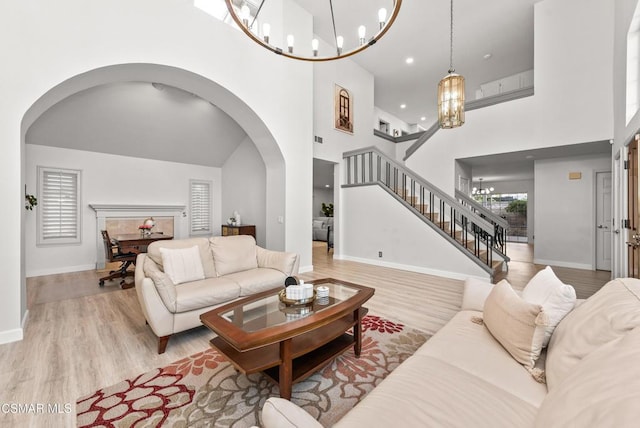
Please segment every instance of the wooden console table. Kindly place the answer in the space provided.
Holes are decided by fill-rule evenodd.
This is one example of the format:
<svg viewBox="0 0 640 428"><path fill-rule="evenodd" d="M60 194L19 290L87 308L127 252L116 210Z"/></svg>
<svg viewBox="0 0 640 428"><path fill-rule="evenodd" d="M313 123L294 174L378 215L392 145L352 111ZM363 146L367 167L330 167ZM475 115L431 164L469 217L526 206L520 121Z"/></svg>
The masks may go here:
<svg viewBox="0 0 640 428"><path fill-rule="evenodd" d="M221 232L222 236L243 235L252 235L256 240L256 232L255 225L239 225L235 226L231 225L222 225Z"/></svg>

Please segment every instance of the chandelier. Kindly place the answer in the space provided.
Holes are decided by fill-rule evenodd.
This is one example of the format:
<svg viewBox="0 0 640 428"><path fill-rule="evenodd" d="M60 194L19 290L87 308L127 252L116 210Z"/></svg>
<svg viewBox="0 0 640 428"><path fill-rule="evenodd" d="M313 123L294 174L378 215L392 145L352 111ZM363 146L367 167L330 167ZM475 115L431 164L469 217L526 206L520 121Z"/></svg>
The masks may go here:
<svg viewBox="0 0 640 428"><path fill-rule="evenodd" d="M279 11L275 5L281 4L281 0L225 0L230 15L241 30L256 43L275 53L289 58L308 61L328 61L348 57L362 51L376 43L389 29L398 15L402 0L359 0L342 0L322 2L316 0L307 3L314 18L330 24L327 28L333 31L324 31L320 38L315 33L310 40L305 40L313 31L297 35L293 28L304 24L295 21L289 29L285 24L280 28L271 28L274 21L283 21L283 9L287 6L281 6ZM359 22L355 25L354 11L357 11ZM374 35L369 38L368 34L374 28ZM386 7L390 8L390 15ZM314 31L316 25L314 20Z"/></svg>
<svg viewBox="0 0 640 428"><path fill-rule="evenodd" d="M439 82L438 89L438 120L440 128L451 128L458 127L464 124L465 120L464 106L465 100L465 80L463 76L456 74L453 65L453 0L451 0L450 5L450 64L448 74Z"/></svg>
<svg viewBox="0 0 640 428"><path fill-rule="evenodd" d="M480 187L482 186L482 178L479 178L479 184L480 188L473 187L472 191L472 195L487 195L494 191L493 187L484 188Z"/></svg>

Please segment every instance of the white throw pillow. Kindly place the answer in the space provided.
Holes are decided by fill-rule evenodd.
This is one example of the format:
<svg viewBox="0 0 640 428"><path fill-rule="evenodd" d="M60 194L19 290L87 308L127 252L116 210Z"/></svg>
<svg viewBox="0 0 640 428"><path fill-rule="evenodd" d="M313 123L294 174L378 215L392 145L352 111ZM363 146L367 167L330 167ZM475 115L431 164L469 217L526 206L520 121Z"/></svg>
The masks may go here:
<svg viewBox="0 0 640 428"><path fill-rule="evenodd" d="M160 252L162 256L164 271L175 285L187 282L204 279L204 272L199 250L197 246L179 249L160 248Z"/></svg>
<svg viewBox="0 0 640 428"><path fill-rule="evenodd" d="M506 280L501 280L491 291L484 305L483 320L488 330L494 337L512 356L515 360L524 365L527 369L532 370L541 353L547 319L541 305L526 302L518 296Z"/></svg>
<svg viewBox="0 0 640 428"><path fill-rule="evenodd" d="M325 225L323 221L315 220L313 220L313 229L320 229L325 228Z"/></svg>
<svg viewBox="0 0 640 428"><path fill-rule="evenodd" d="M543 347L547 346L555 328L560 322L574 307L576 303L576 295L575 290L571 285L565 284L557 278L551 267L548 266L536 274L525 287L522 292L522 297L525 301L541 305L549 320L549 324L546 328Z"/></svg>
<svg viewBox="0 0 640 428"><path fill-rule="evenodd" d="M461 310L466 310L483 311L485 302L487 298L494 286L492 283L471 277L465 280Z"/></svg>

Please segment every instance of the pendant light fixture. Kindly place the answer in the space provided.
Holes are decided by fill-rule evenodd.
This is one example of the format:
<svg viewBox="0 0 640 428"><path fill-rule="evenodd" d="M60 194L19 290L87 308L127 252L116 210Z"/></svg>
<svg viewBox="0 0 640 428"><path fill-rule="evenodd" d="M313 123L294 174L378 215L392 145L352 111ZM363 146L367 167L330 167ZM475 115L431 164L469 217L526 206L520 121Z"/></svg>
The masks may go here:
<svg viewBox="0 0 640 428"><path fill-rule="evenodd" d="M440 128L454 128L463 125L465 121L464 105L465 99L465 80L463 76L456 74L453 65L453 0L451 0L450 5L450 64L447 76L440 81L438 87L438 120Z"/></svg>

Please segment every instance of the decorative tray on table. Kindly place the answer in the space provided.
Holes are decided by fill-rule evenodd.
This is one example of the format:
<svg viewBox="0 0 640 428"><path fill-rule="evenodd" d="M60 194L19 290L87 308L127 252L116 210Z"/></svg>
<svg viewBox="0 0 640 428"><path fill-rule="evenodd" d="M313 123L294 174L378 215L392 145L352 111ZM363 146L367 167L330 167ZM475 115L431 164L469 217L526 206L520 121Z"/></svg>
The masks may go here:
<svg viewBox="0 0 640 428"><path fill-rule="evenodd" d="M286 290L284 289L278 293L279 300L285 305L288 306L295 306L310 305L315 301L316 297L316 290L313 291L313 297L302 299L290 299L286 298Z"/></svg>

